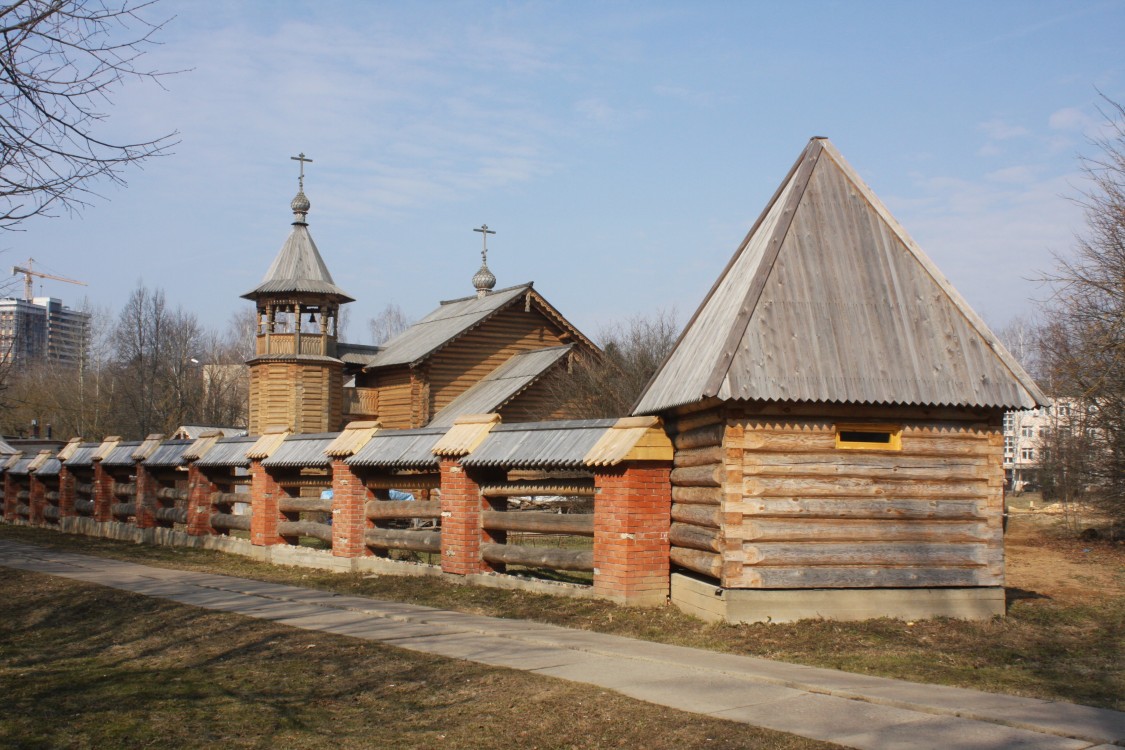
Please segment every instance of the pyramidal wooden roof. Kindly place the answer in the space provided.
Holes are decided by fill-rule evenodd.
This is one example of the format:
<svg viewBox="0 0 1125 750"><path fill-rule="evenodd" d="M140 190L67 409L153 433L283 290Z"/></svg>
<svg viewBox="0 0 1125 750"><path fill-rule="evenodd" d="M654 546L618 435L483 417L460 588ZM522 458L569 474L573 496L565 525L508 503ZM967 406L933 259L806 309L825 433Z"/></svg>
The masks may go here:
<svg viewBox="0 0 1125 750"><path fill-rule="evenodd" d="M350 302L355 300L336 285L310 234L305 218L309 207L308 200L301 191L291 204L295 217L292 231L261 282L255 289L241 296L248 299L256 299L261 296L290 293L326 295L334 298L340 302Z"/></svg>
<svg viewBox="0 0 1125 750"><path fill-rule="evenodd" d="M634 407L635 414L647 414L707 399L1028 408L1049 403L1043 393L827 139L813 138L685 329L675 347Z"/></svg>

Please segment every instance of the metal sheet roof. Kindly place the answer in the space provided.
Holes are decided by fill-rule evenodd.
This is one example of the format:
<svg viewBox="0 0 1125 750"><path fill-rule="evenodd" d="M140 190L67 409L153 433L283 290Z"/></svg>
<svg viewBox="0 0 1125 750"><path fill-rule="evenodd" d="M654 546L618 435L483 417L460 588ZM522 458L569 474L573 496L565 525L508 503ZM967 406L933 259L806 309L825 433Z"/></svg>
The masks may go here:
<svg viewBox="0 0 1125 750"><path fill-rule="evenodd" d="M259 285L242 297L252 299L269 294L304 293L330 296L341 302L355 301L336 285L313 240L302 215L297 214L290 234Z"/></svg>
<svg viewBox="0 0 1125 750"><path fill-rule="evenodd" d="M616 424L617 419L600 419L507 424L496 426L478 448L460 461L464 466L475 467L500 466L518 468L586 468L585 457L608 430Z"/></svg>
<svg viewBox="0 0 1125 750"><path fill-rule="evenodd" d="M496 291L482 298L470 297L444 302L437 309L396 337L385 343L377 354L371 358L368 368L407 364L420 360L465 333L532 289L532 284L528 283Z"/></svg>
<svg viewBox="0 0 1125 750"><path fill-rule="evenodd" d="M574 348L572 344L516 354L495 370L456 398L434 416L428 425L447 427L452 426L455 420L462 415L487 413L496 411L535 382L563 359Z"/></svg>
<svg viewBox="0 0 1125 750"><path fill-rule="evenodd" d="M142 443L142 441L124 441L117 444L101 462L103 466L134 466L137 461L131 457L133 453Z"/></svg>
<svg viewBox="0 0 1125 750"><path fill-rule="evenodd" d="M266 467L324 467L330 465L330 459L324 452L340 433L324 433L322 434L308 434L290 435L266 458L262 460L262 465Z"/></svg>
<svg viewBox="0 0 1125 750"><path fill-rule="evenodd" d="M380 350L380 346L338 342L336 348L336 357L347 364L360 365L367 365Z"/></svg>
<svg viewBox="0 0 1125 750"><path fill-rule="evenodd" d="M102 443L95 442L81 443L68 460L64 461L64 465L70 467L76 467L91 466L93 462L93 457Z"/></svg>
<svg viewBox="0 0 1125 750"><path fill-rule="evenodd" d="M248 467L250 462L246 457L246 452L256 443L256 438L252 436L245 436L232 438L221 438L197 461L197 465L204 467Z"/></svg>
<svg viewBox="0 0 1125 750"><path fill-rule="evenodd" d="M29 472L29 467L36 456L22 456L7 469L8 473L14 475L27 475Z"/></svg>
<svg viewBox="0 0 1125 750"><path fill-rule="evenodd" d="M648 414L705 399L970 406L1028 408L1047 403L1046 397L827 139L813 139L686 328L681 338L634 408L635 414Z"/></svg>
<svg viewBox="0 0 1125 750"><path fill-rule="evenodd" d="M51 457L46 460L41 467L36 470L35 475L41 477L50 477L57 476L61 468L62 464L56 457Z"/></svg>
<svg viewBox="0 0 1125 750"><path fill-rule="evenodd" d="M344 461L350 466L371 467L380 467L392 469L423 468L436 468L439 462L432 449L445 433L445 428L427 428L404 430L380 430L354 455Z"/></svg>
<svg viewBox="0 0 1125 750"><path fill-rule="evenodd" d="M195 441L190 439L170 440L162 442L144 462L145 467L158 467L179 466L184 463L183 454Z"/></svg>

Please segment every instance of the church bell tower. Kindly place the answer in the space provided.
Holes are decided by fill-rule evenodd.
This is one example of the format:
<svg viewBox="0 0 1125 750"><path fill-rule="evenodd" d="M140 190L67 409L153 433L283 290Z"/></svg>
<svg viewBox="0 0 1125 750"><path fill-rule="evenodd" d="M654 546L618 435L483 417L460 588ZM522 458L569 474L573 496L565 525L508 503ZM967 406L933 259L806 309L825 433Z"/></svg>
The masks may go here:
<svg viewBox="0 0 1125 750"><path fill-rule="evenodd" d="M336 286L308 230L307 217L311 205L303 190L303 164L312 161L301 154L293 159L300 161L299 191L290 204L294 215L292 231L260 284L242 297L254 301L257 310L255 356L250 360L249 433L255 436L272 427L284 427L299 433L329 432L339 429L342 418L343 382L343 363L336 355L340 305L354 300Z"/></svg>

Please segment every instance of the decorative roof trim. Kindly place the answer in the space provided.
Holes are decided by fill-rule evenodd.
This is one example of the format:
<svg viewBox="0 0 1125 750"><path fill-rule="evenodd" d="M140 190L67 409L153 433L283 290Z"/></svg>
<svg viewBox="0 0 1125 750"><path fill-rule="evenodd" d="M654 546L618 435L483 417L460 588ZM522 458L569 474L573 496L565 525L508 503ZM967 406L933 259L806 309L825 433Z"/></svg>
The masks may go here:
<svg viewBox="0 0 1125 750"><path fill-rule="evenodd" d="M587 466L614 466L626 461L672 461L674 452L672 443L664 429L662 420L658 417L628 417L620 419L604 433L583 459Z"/></svg>
<svg viewBox="0 0 1125 750"><path fill-rule="evenodd" d="M466 415L456 419L453 426L446 433L432 448L432 453L437 456L448 457L457 457L467 455L477 448L487 437L493 428L501 422L500 414L490 413L488 414Z"/></svg>
<svg viewBox="0 0 1125 750"><path fill-rule="evenodd" d="M105 438L92 457L92 461L99 462L109 456L122 440L120 436L110 436Z"/></svg>
<svg viewBox="0 0 1125 750"><path fill-rule="evenodd" d="M267 429L245 453L247 459L254 460L259 460L267 458L280 446L291 433L288 427L278 427L274 426Z"/></svg>
<svg viewBox="0 0 1125 750"><path fill-rule="evenodd" d="M348 424L325 450L325 454L331 458L345 458L355 454L376 434L381 427L381 423L377 421L356 421Z"/></svg>
<svg viewBox="0 0 1125 750"><path fill-rule="evenodd" d="M75 454L82 444L82 437L74 437L60 450L57 456L60 462L64 462L70 459Z"/></svg>

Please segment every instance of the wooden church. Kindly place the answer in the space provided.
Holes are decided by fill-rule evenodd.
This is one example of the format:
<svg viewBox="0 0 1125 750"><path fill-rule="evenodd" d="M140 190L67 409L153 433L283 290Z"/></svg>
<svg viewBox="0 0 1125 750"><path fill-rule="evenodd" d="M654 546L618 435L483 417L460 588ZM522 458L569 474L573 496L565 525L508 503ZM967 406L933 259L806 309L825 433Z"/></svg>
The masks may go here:
<svg viewBox="0 0 1125 750"><path fill-rule="evenodd" d="M242 297L253 300L257 310L256 355L250 361L249 432L256 435L276 426L303 433L331 432L354 420L378 420L385 429L448 425L464 414L498 413L505 422L567 417L554 382L565 377L575 357L599 357L598 347L578 330L529 283L493 291L497 281L487 266L487 247L482 252L482 265L473 278L475 295L446 302L398 336L378 347L338 342L339 307L354 300L335 283L308 229L310 202L303 192L303 170L297 196L292 200L293 229L260 284Z"/></svg>
<svg viewBox="0 0 1125 750"><path fill-rule="evenodd" d="M705 617L737 621L944 615L978 618L1003 613L1003 412L1047 404L1047 398L832 145L819 137L808 145L683 332L676 346L636 404L634 414L662 416L675 446L671 504L672 598L680 607Z"/></svg>

